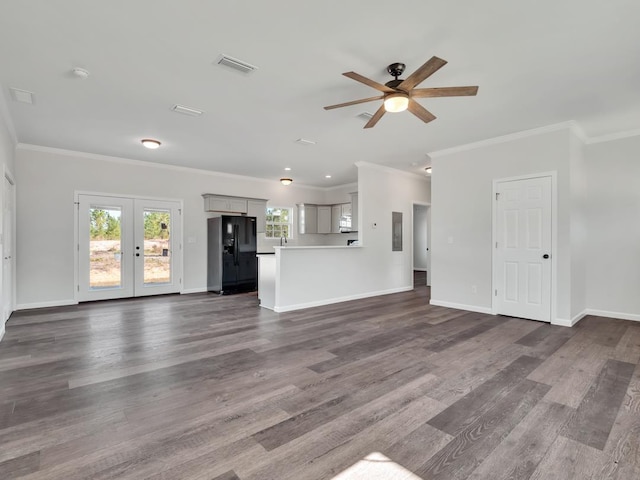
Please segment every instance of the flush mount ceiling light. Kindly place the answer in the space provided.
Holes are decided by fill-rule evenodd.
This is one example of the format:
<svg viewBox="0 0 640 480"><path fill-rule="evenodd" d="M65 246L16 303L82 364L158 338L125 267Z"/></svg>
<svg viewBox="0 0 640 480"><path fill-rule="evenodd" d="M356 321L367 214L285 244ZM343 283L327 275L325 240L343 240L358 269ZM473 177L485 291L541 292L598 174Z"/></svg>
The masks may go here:
<svg viewBox="0 0 640 480"><path fill-rule="evenodd" d="M431 174L432 172L432 167L428 166L430 167L426 167L425 170L425 171L427 174Z"/></svg>
<svg viewBox="0 0 640 480"><path fill-rule="evenodd" d="M156 149L160 147L161 143L160 141L153 139L142 139L141 142L146 148L151 149Z"/></svg>
<svg viewBox="0 0 640 480"><path fill-rule="evenodd" d="M386 96L384 102L384 107L386 112L395 113L404 111L408 108L409 102L409 96L404 93L393 93Z"/></svg>
<svg viewBox="0 0 640 480"><path fill-rule="evenodd" d="M280 181L282 184L283 185L287 186L291 184L294 181L290 178L284 177L286 178L281 178Z"/></svg>

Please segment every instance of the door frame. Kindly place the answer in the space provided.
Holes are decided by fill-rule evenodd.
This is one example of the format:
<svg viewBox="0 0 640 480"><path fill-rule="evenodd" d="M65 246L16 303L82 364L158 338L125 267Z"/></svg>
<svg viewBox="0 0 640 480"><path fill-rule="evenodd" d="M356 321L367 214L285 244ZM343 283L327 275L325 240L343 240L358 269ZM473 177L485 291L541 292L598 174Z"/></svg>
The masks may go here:
<svg viewBox="0 0 640 480"><path fill-rule="evenodd" d="M426 270L427 274L426 285L431 287L431 246L430 241L431 221L431 217L430 213L431 203L420 201L412 201L411 214L411 251L412 279L412 285L413 283L413 271L416 270L414 262L414 252L415 246L413 241L414 237L415 222L414 213L414 206L416 205L423 206L428 208L426 221L427 225L426 240L427 246L429 250L427 254L427 268Z"/></svg>
<svg viewBox="0 0 640 480"><path fill-rule="evenodd" d="M12 217L11 222L12 236L11 240L12 248L12 256L10 264L12 289L10 303L11 301L9 317L15 310L17 299L16 265L17 249L16 238L17 240L16 228L17 222L16 213L17 209L16 200L17 197L16 192L17 187L15 177L5 164L3 167L3 183L1 191L2 193L2 201L0 201L0 205L2 209L0 213L0 220L4 222L4 178L13 186L12 193ZM1 227L2 235L2 248L4 245L4 223ZM4 276L3 263L0 269L0 273ZM2 315L4 315L4 304L2 304ZM4 296L1 301L4 302ZM4 326L4 318L2 322ZM3 276L2 283L4 278Z"/></svg>
<svg viewBox="0 0 640 480"><path fill-rule="evenodd" d="M492 272L492 279L491 291L495 290L497 283L497 279L498 271L495 245L498 237L497 230L497 209L496 194L498 190L498 184L504 182L526 180L545 177L551 177L551 256L550 317L550 324L554 324L557 316L557 292L558 284L557 277L558 227L557 177L557 171L551 171L525 175L494 179L492 183L492 194L491 198L492 206L492 240L491 244ZM498 314L497 300L495 294L491 296L491 311L494 316Z"/></svg>
<svg viewBox="0 0 640 480"><path fill-rule="evenodd" d="M181 214L179 219L180 225L179 250L179 272L177 272L179 276L179 294L183 294L184 288L184 247L184 203L183 199L137 195L110 193L91 191L76 190L74 193L74 257L74 301L77 305L80 302L79 297L80 280L79 273L79 195L85 195L134 199L157 201L166 201L179 203Z"/></svg>

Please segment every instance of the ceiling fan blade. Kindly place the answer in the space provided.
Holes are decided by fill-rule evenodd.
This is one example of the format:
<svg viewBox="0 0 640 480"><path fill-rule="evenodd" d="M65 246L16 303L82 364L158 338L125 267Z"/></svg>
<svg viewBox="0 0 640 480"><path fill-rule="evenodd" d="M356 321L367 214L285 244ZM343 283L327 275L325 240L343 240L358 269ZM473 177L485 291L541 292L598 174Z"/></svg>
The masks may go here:
<svg viewBox="0 0 640 480"><path fill-rule="evenodd" d="M354 72L346 72L342 74L347 77L369 86L380 91L387 93L391 93L395 91L395 90L391 88L369 79L361 75Z"/></svg>
<svg viewBox="0 0 640 480"><path fill-rule="evenodd" d="M401 83L399 84L397 88L404 91L409 91L417 85L433 74L447 63L446 61L434 56L415 71Z"/></svg>
<svg viewBox="0 0 640 480"><path fill-rule="evenodd" d="M430 112L421 105L411 98L409 101L408 110L426 123L427 123L437 118Z"/></svg>
<svg viewBox="0 0 640 480"><path fill-rule="evenodd" d="M383 95L379 95L381 96L372 97L353 101L324 107L325 110L329 110L337 108L359 104L369 102L371 101L383 99L384 97Z"/></svg>
<svg viewBox="0 0 640 480"><path fill-rule="evenodd" d="M415 89L411 92L411 96L417 98L443 97L464 96L475 96L478 90L478 86L465 86L461 87L447 87L435 88Z"/></svg>
<svg viewBox="0 0 640 480"><path fill-rule="evenodd" d="M386 112L386 111L383 104L375 113L372 117L363 128L371 128L375 126L376 124L382 117Z"/></svg>

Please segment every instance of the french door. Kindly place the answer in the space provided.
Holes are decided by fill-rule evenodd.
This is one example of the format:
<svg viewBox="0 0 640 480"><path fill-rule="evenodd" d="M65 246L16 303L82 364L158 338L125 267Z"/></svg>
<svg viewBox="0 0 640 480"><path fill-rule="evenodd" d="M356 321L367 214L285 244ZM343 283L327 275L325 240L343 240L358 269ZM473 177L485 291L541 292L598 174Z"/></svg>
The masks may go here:
<svg viewBox="0 0 640 480"><path fill-rule="evenodd" d="M551 176L496 182L496 240L494 260L495 298L496 313L512 316L549 322L551 318L551 269L552 223L552 180Z"/></svg>
<svg viewBox="0 0 640 480"><path fill-rule="evenodd" d="M78 199L79 218L78 223L78 255L79 301L88 301L153 295L179 292L181 281L181 208L179 202L110 196L102 196L79 194Z"/></svg>

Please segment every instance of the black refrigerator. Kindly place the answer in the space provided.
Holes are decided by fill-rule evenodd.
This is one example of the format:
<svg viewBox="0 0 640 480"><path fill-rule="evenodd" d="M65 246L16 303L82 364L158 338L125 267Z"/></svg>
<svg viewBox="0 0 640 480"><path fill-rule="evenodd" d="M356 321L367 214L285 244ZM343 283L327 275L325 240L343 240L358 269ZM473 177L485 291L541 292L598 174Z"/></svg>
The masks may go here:
<svg viewBox="0 0 640 480"><path fill-rule="evenodd" d="M207 291L225 294L239 292L253 291L257 290L257 263L256 218L243 216L226 216L222 216L208 219L208 246Z"/></svg>

